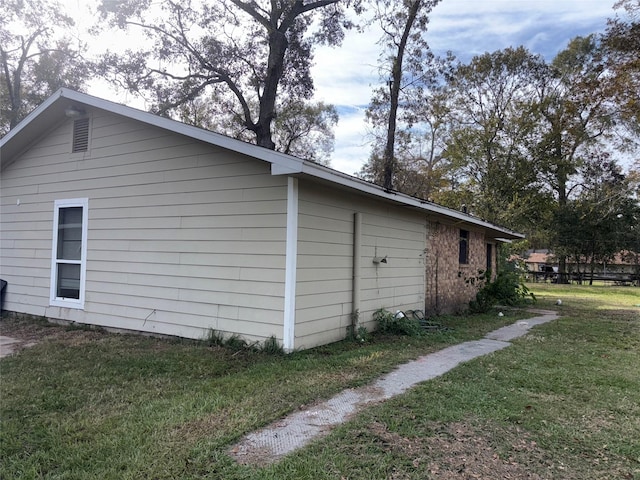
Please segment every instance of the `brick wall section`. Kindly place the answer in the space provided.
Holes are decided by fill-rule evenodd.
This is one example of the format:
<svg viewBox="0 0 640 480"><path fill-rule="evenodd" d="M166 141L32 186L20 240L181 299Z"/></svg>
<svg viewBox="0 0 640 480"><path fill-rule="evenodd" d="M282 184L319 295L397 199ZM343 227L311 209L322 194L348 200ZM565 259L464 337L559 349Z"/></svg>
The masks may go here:
<svg viewBox="0 0 640 480"><path fill-rule="evenodd" d="M426 271L425 313L429 315L465 311L468 307L468 302L475 297L477 290L477 282L471 283L469 279L478 276L478 271L487 269L487 243L484 233L477 231L469 230L468 264L459 264L459 249L460 227L445 225L435 222L429 222L427 233L427 250L425 255ZM491 251L491 268L495 272L496 245L492 244Z"/></svg>

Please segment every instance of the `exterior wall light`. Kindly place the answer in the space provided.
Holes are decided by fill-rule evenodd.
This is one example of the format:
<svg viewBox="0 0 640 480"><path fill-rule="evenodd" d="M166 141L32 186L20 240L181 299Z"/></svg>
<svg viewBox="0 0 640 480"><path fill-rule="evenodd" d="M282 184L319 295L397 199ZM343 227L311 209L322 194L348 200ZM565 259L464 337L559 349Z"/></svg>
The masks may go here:
<svg viewBox="0 0 640 480"><path fill-rule="evenodd" d="M80 117L86 113L84 110L78 107L71 105L72 106L68 106L65 110L65 116L72 119L76 119Z"/></svg>

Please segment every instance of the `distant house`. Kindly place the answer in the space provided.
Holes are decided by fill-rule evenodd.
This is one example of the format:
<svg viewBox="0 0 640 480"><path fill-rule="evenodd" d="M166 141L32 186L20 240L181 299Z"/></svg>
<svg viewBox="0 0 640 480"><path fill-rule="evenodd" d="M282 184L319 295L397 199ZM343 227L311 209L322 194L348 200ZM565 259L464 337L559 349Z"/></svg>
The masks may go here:
<svg viewBox="0 0 640 480"><path fill-rule="evenodd" d="M589 278L593 267L594 278L601 279L628 279L630 280L637 279L640 273L638 253L626 251L621 251L613 256L610 261L601 262L597 262L592 266L589 258L580 258L579 263L573 258L569 259L567 267L570 273L575 276L580 275L584 278Z"/></svg>
<svg viewBox="0 0 640 480"><path fill-rule="evenodd" d="M598 265L598 270L604 274L609 273L633 274L637 275L640 274L640 252L622 251L617 253L611 261L607 263L602 263ZM586 265L581 268L586 268Z"/></svg>
<svg viewBox="0 0 640 480"><path fill-rule="evenodd" d="M593 269L594 279L617 281L630 281L637 280L640 276L640 258L638 253L627 251L618 252L609 262L598 262L594 264ZM558 271L558 263L556 257L548 250L533 250L525 253L522 258L525 263L530 278L538 280L555 278ZM574 257L568 257L566 265L569 278L575 280L585 280L591 278L591 264L589 259L580 258L578 263Z"/></svg>
<svg viewBox="0 0 640 480"><path fill-rule="evenodd" d="M523 259L526 266L527 271L532 272L543 272L548 267L558 266L553 256L546 248L542 250L532 250L527 252L523 255Z"/></svg>
<svg viewBox="0 0 640 480"><path fill-rule="evenodd" d="M61 88L0 141L1 180L0 277L6 281L5 310L118 329L200 338L211 330L259 341L274 335L286 350L307 348L343 339L355 317L370 330L375 309L448 311L462 308L475 292L464 279L494 264L496 246L501 241L523 236L460 212L390 191L323 166L88 95Z"/></svg>

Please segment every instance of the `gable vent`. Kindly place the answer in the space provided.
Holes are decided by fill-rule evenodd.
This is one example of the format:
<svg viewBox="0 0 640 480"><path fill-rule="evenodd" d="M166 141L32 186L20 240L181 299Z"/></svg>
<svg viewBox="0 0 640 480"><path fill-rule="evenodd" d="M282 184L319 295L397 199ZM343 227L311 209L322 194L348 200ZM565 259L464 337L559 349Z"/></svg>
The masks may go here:
<svg viewBox="0 0 640 480"><path fill-rule="evenodd" d="M73 139L72 152L84 152L88 150L89 136L89 118L82 118L74 121L73 132Z"/></svg>

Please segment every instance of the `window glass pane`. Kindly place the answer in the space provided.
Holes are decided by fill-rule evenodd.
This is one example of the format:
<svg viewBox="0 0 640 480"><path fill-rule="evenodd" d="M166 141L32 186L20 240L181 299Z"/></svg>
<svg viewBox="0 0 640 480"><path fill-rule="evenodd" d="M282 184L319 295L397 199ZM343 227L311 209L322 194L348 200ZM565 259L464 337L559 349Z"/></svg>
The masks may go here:
<svg viewBox="0 0 640 480"><path fill-rule="evenodd" d="M460 230L459 251L459 264L468 264L468 244L469 232L465 230Z"/></svg>
<svg viewBox="0 0 640 480"><path fill-rule="evenodd" d="M82 238L82 207L59 208L58 236L57 255L57 259L74 260L81 260Z"/></svg>
<svg viewBox="0 0 640 480"><path fill-rule="evenodd" d="M58 264L57 281L57 291L56 296L60 297L78 299L80 298L80 276L81 266L78 264Z"/></svg>

